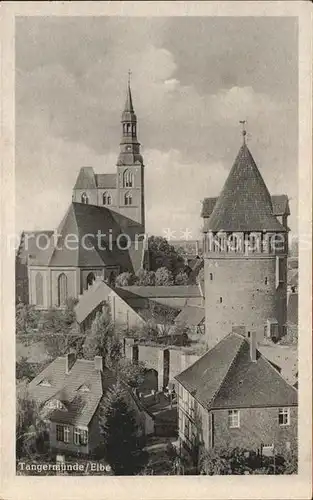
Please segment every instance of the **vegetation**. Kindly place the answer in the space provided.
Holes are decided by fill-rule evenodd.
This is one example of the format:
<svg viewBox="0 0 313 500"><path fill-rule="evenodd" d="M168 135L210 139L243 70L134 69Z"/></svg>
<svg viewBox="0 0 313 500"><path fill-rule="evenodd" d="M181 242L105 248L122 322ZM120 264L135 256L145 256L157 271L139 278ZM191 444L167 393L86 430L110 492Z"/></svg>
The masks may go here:
<svg viewBox="0 0 313 500"><path fill-rule="evenodd" d="M115 475L136 475L142 470L147 460L148 455L144 450L144 443L139 434L134 415L127 402L127 395L122 385L119 383L107 391L100 408L100 427L104 442L104 454Z"/></svg>
<svg viewBox="0 0 313 500"><path fill-rule="evenodd" d="M188 276L186 272L180 271L175 277L175 285L188 285L189 281L189 280Z"/></svg>
<svg viewBox="0 0 313 500"><path fill-rule="evenodd" d="M136 279L135 275L129 272L124 272L122 273L116 277L115 281L115 285L118 287L135 285L134 284L136 283Z"/></svg>
<svg viewBox="0 0 313 500"><path fill-rule="evenodd" d="M162 237L156 236L150 236L148 240L149 257L150 261L150 266L151 270L155 271L161 267L165 267L171 272L176 275L184 266L184 260L174 247L175 246L170 245L166 239Z"/></svg>

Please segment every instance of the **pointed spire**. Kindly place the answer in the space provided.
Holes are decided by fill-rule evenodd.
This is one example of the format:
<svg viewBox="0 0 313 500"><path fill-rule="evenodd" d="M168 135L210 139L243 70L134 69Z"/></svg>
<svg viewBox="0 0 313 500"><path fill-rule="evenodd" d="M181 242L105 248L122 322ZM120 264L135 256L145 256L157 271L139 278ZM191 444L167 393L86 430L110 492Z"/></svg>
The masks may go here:
<svg viewBox="0 0 313 500"><path fill-rule="evenodd" d="M128 78L127 93L124 111L133 113L134 112L132 100L131 88L130 84L131 72L129 69L128 74Z"/></svg>

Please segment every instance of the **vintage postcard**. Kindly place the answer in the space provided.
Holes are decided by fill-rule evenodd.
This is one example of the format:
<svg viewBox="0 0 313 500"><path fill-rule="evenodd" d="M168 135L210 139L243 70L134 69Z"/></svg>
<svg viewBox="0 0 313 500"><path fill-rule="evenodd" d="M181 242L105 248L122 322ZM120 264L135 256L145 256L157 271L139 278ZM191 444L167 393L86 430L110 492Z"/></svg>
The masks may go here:
<svg viewBox="0 0 313 500"><path fill-rule="evenodd" d="M240 498L311 498L312 490L312 338L312 85L312 4L297 2L4 2L1 11L1 108L2 141L1 377L1 498L141 498L145 499Z"/></svg>

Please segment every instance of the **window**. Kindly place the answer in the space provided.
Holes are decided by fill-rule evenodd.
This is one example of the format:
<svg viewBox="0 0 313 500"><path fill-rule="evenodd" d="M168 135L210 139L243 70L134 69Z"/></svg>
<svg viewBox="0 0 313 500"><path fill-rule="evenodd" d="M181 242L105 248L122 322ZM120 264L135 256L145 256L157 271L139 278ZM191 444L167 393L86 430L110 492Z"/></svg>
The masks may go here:
<svg viewBox="0 0 313 500"><path fill-rule="evenodd" d="M79 445L86 445L88 441L88 431L83 429L77 428L75 428L74 431L74 444Z"/></svg>
<svg viewBox="0 0 313 500"><path fill-rule="evenodd" d="M43 379L38 385L45 387L51 387L51 386L50 382L46 379Z"/></svg>
<svg viewBox="0 0 313 500"><path fill-rule="evenodd" d="M62 306L66 305L67 297L67 278L65 274L63 273L59 275L58 280L58 306Z"/></svg>
<svg viewBox="0 0 313 500"><path fill-rule="evenodd" d="M36 305L43 305L43 277L41 273L39 272L37 272L35 279L36 298Z"/></svg>
<svg viewBox="0 0 313 500"><path fill-rule="evenodd" d="M130 193L126 193L124 197L124 204L127 205L132 205L132 195Z"/></svg>
<svg viewBox="0 0 313 500"><path fill-rule="evenodd" d="M269 278L265 277L264 284L267 285L268 283L268 279Z"/></svg>
<svg viewBox="0 0 313 500"><path fill-rule="evenodd" d="M221 296L219 299L220 304L221 303L222 303L223 300Z"/></svg>
<svg viewBox="0 0 313 500"><path fill-rule="evenodd" d="M290 409L288 408L279 408L278 415L279 425L281 426L285 426L290 425Z"/></svg>
<svg viewBox="0 0 313 500"><path fill-rule="evenodd" d="M89 202L89 200L87 195L84 191L84 193L82 193L81 198L81 202L84 204L88 204Z"/></svg>
<svg viewBox="0 0 313 500"><path fill-rule="evenodd" d="M123 176L123 187L133 187L133 173L131 171L127 170L125 170Z"/></svg>
<svg viewBox="0 0 313 500"><path fill-rule="evenodd" d="M229 410L228 413L228 422L229 428L239 428L240 426L240 417L239 410Z"/></svg>
<svg viewBox="0 0 313 500"><path fill-rule="evenodd" d="M104 194L103 192L103 205L111 205L112 203L112 199L110 193L105 192Z"/></svg>
<svg viewBox="0 0 313 500"><path fill-rule="evenodd" d="M88 288L88 287L92 285L95 280L95 276L93 272L90 272L87 277L86 283L87 285L87 290Z"/></svg>
<svg viewBox="0 0 313 500"><path fill-rule="evenodd" d="M213 273L210 273L210 281L213 281Z"/></svg>
<svg viewBox="0 0 313 500"><path fill-rule="evenodd" d="M68 426L65 426L57 424L56 427L56 437L57 441L66 442L64 443L69 443L69 433L70 431Z"/></svg>

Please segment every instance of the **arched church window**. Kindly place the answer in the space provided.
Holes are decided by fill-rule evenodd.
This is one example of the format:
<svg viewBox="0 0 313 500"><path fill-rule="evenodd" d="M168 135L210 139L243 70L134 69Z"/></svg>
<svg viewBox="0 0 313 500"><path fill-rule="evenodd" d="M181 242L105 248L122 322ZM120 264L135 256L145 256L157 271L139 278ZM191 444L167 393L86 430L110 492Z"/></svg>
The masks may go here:
<svg viewBox="0 0 313 500"><path fill-rule="evenodd" d="M93 272L90 272L87 277L86 284L87 282L87 288L92 285L92 284L95 280L95 276Z"/></svg>
<svg viewBox="0 0 313 500"><path fill-rule="evenodd" d="M124 204L127 205L132 205L132 197L131 193L126 193L124 197Z"/></svg>
<svg viewBox="0 0 313 500"><path fill-rule="evenodd" d="M125 170L123 176L123 186L126 187L133 187L133 173L131 171L127 170Z"/></svg>
<svg viewBox="0 0 313 500"><path fill-rule="evenodd" d="M67 278L65 274L63 273L59 275L58 280L58 306L62 306L66 305L67 297L68 299L67 290Z"/></svg>
<svg viewBox="0 0 313 500"><path fill-rule="evenodd" d="M36 300L36 305L38 305L42 306L43 304L43 277L41 273L39 272L37 272L35 279Z"/></svg>
<svg viewBox="0 0 313 500"><path fill-rule="evenodd" d="M81 198L81 202L84 204L88 204L89 202L89 200L87 195L84 191L84 193L82 193Z"/></svg>
<svg viewBox="0 0 313 500"><path fill-rule="evenodd" d="M103 192L103 205L111 205L112 203L112 199L110 193L105 192L104 194Z"/></svg>

